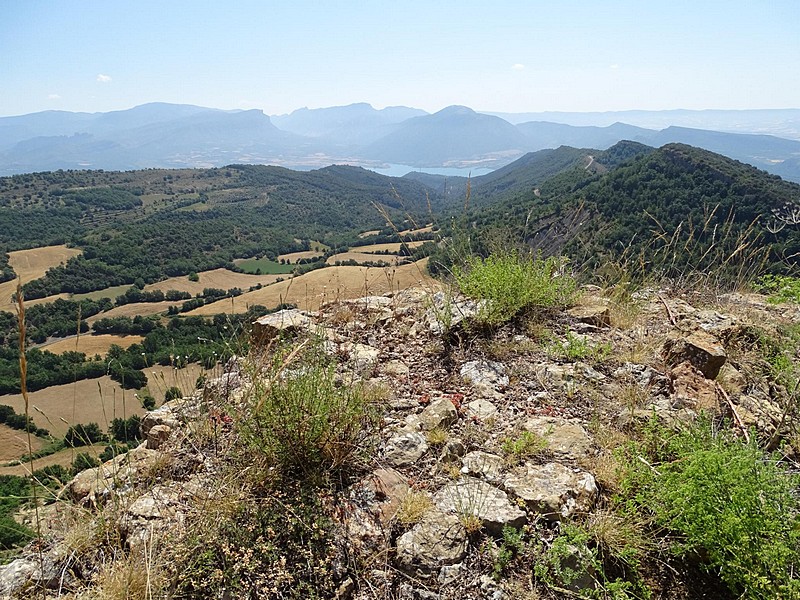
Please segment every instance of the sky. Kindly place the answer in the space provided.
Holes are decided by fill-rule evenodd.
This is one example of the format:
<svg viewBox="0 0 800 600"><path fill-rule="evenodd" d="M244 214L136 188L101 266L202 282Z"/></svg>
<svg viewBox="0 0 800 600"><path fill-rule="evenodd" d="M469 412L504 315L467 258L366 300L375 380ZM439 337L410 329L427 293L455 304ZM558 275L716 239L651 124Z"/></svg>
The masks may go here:
<svg viewBox="0 0 800 600"><path fill-rule="evenodd" d="M500 112L800 108L800 0L605 0L451 1L239 0L230 2L203 0L0 0L0 117L55 109L88 112L119 110L150 102L184 103L223 109L262 109L267 115L284 114L302 107L316 108L367 102L378 108L403 104L432 112L457 103L477 110Z"/></svg>

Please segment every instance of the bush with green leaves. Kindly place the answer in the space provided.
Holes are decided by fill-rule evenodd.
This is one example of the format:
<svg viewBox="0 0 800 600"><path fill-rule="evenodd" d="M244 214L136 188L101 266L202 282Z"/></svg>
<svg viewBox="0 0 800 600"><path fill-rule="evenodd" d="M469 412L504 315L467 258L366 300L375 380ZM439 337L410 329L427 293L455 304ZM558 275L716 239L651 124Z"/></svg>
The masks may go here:
<svg viewBox="0 0 800 600"><path fill-rule="evenodd" d="M718 572L722 580L734 593L753 599L800 598L800 516L800 502L795 494L800 478L788 472L775 457L766 455L753 443L743 443L725 431L716 432L706 420L676 434L652 422L648 427L641 441L627 448L627 469L622 488L636 510L650 515L657 526L671 533L672 549L677 554L703 557L708 569Z"/></svg>
<svg viewBox="0 0 800 600"><path fill-rule="evenodd" d="M265 454L286 474L316 477L347 468L359 455L368 449L377 419L374 403L366 389L358 382L345 385L337 383L335 368L319 345L298 352L288 347L274 352L268 375L257 380L248 406L239 422L244 436L254 447Z"/></svg>
<svg viewBox="0 0 800 600"><path fill-rule="evenodd" d="M757 286L760 291L768 295L768 300L773 303L788 302L800 303L800 278L791 276L767 274L761 277L757 282Z"/></svg>
<svg viewBox="0 0 800 600"><path fill-rule="evenodd" d="M576 288L575 279L566 272L566 259L558 257L543 258L535 255L524 255L514 252L491 254L485 258L471 256L463 267L454 267L453 274L459 289L464 295L484 302L477 318L480 324L491 326L498 325L508 321L524 312L536 309L546 309L565 306L571 302Z"/></svg>
<svg viewBox="0 0 800 600"><path fill-rule="evenodd" d="M69 427L64 437L65 444L72 447L88 446L99 442L106 441L107 437L102 431L97 423L92 422L87 424L79 424Z"/></svg>
<svg viewBox="0 0 800 600"><path fill-rule="evenodd" d="M89 453L83 452L78 454L73 461L71 469L72 475L75 475L84 470L99 466L100 465L100 461Z"/></svg>

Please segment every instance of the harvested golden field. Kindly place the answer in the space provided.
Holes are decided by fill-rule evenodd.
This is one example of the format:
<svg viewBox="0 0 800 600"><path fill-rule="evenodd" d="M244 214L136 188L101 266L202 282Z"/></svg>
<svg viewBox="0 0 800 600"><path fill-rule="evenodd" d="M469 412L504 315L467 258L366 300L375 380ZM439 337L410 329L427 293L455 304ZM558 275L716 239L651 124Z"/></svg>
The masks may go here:
<svg viewBox="0 0 800 600"><path fill-rule="evenodd" d="M393 254L388 255L378 254L373 254L358 252L345 252L331 256L327 259L326 263L330 265L334 265L338 262L342 262L352 260L359 264L363 263L382 262L391 265L396 264L399 258L397 255Z"/></svg>
<svg viewBox="0 0 800 600"><path fill-rule="evenodd" d="M362 239L369 237L371 237L379 234L381 230L369 230L371 231L366 231L359 234L358 237Z"/></svg>
<svg viewBox="0 0 800 600"><path fill-rule="evenodd" d="M312 258L319 256L322 256L322 252L311 250L308 251L304 251L284 254L278 256L278 260L283 259L291 264L295 264L298 260Z"/></svg>
<svg viewBox="0 0 800 600"><path fill-rule="evenodd" d="M45 467L58 464L66 468L70 467L78 453L88 453L97 459L108 444L100 443L91 446L75 448L66 448L53 454L40 458L35 459L33 465L33 470L38 470ZM22 476L31 474L31 464L27 462L19 465L4 467L0 467L0 475L13 475Z"/></svg>
<svg viewBox="0 0 800 600"><path fill-rule="evenodd" d="M381 294L417 286L427 286L434 287L438 285L426 272L427 258L414 263L395 267L377 267L347 266L331 267L312 271L301 276L241 295L233 299L233 307L230 299L223 300L189 311L188 315L211 315L219 313L244 313L250 305L259 305L270 307L276 306L281 302L290 302L305 310L317 310L322 303L341 299L356 298L366 295Z"/></svg>
<svg viewBox="0 0 800 600"><path fill-rule="evenodd" d="M63 436L71 424L97 422L104 430L115 417L142 415L145 411L134 394L141 394L143 390L124 390L107 375L98 379L82 380L74 383L55 386L29 393L31 409L30 413L37 426L48 429L54 436ZM184 369L156 366L143 370L149 379L147 388L160 405L167 389L174 386L188 393L194 389L197 378L204 371L200 365L192 364ZM0 403L12 406L17 413L24 413L24 401L21 394L0 395Z"/></svg>
<svg viewBox="0 0 800 600"><path fill-rule="evenodd" d="M166 312L172 305L180 306L182 302L161 301L163 302L133 303L115 307L108 311L89 317L86 321L90 324L100 319L125 316L133 318L138 315L146 316L158 314Z"/></svg>
<svg viewBox="0 0 800 600"><path fill-rule="evenodd" d="M366 253L374 253L387 251L391 253L398 253L403 245L404 245L410 248L415 248L423 244L425 241L411 241L404 244L399 242L375 244L362 246L352 247L351 250L355 252Z"/></svg>
<svg viewBox="0 0 800 600"><path fill-rule="evenodd" d="M431 224L424 227L416 229L411 229L399 232L399 235L403 236L433 232L433 225Z"/></svg>
<svg viewBox="0 0 800 600"><path fill-rule="evenodd" d="M95 335L87 334L83 334L78 338L74 337L60 340L39 346L40 349L48 351L55 354L71 351L81 352L92 358L96 353L104 357L112 344L125 348L142 341L145 337L137 335L125 335L125 336L106 334Z"/></svg>
<svg viewBox="0 0 800 600"><path fill-rule="evenodd" d="M144 291L160 290L164 292L174 290L187 292L194 296L202 293L204 288L214 288L226 290L236 287L246 290L258 284L267 285L273 282L282 275L252 275L244 273L238 273L221 268L198 273L199 280L195 282L189 281L186 276L170 278L156 283L145 286Z"/></svg>
<svg viewBox="0 0 800 600"><path fill-rule="evenodd" d="M0 463L4 463L12 460L16 460L28 452L27 435L25 432L11 428L4 424L0 424ZM41 439L31 435L31 441L34 452L43 447L44 443Z"/></svg>
<svg viewBox="0 0 800 600"><path fill-rule="evenodd" d="M54 267L81 253L80 249L69 248L64 245L59 245L9 252L9 263L23 284L43 276L49 268ZM12 294L16 291L17 279L0 283L0 310L13 311L13 305L11 301Z"/></svg>

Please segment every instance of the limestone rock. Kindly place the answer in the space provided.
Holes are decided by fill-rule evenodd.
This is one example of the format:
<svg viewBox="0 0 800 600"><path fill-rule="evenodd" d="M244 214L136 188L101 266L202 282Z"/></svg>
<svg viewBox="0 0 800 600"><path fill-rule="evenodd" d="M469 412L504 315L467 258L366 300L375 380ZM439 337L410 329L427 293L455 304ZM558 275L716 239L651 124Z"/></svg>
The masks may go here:
<svg viewBox="0 0 800 600"><path fill-rule="evenodd" d="M146 439L146 448L153 450L157 450L164 445L165 442L169 439L172 429L169 425L162 424L150 427Z"/></svg>
<svg viewBox="0 0 800 600"><path fill-rule="evenodd" d="M580 322L597 327L609 327L611 324L610 312L607 304L599 298L594 298L592 301L578 306L575 306L567 310L568 315Z"/></svg>
<svg viewBox="0 0 800 600"><path fill-rule="evenodd" d="M470 452L464 456L462 461L463 467L462 472L471 475L481 477L491 482L500 482L501 476L504 465L504 461L502 457L497 455L478 450Z"/></svg>
<svg viewBox="0 0 800 600"><path fill-rule="evenodd" d="M391 532L391 522L409 490L408 482L401 474L392 469L377 469L375 472L351 487L344 510L344 522L348 544L363 555L370 556L386 550Z"/></svg>
<svg viewBox="0 0 800 600"><path fill-rule="evenodd" d="M424 435L416 431L403 431L401 430L390 438L387 442L384 448L384 458L391 465L397 467L411 465L424 455L428 448L428 444Z"/></svg>
<svg viewBox="0 0 800 600"><path fill-rule="evenodd" d="M408 366L403 362L399 360L392 360L384 365L383 370L385 374L392 376L400 378L407 377L410 370Z"/></svg>
<svg viewBox="0 0 800 600"><path fill-rule="evenodd" d="M723 348L714 336L702 330L697 330L683 338L667 340L665 344L665 359L668 364L675 365L685 361L689 362L700 370L707 379L715 379L727 358L724 348Z"/></svg>
<svg viewBox="0 0 800 600"><path fill-rule="evenodd" d="M398 538L396 548L396 563L401 569L422 576L429 576L443 566L459 563L466 556L467 544L466 532L457 515L433 510L425 514L419 523Z"/></svg>
<svg viewBox="0 0 800 600"><path fill-rule="evenodd" d="M290 335L309 330L312 325L312 320L306 314L299 310L295 309L284 309L271 314L265 315L253 322L252 334L254 341L258 344L264 344L277 337L283 335Z"/></svg>
<svg viewBox="0 0 800 600"><path fill-rule="evenodd" d="M501 363L485 360L477 360L464 363L461 367L460 372L460 376L477 388L494 389L507 386L509 383L506 367Z"/></svg>
<svg viewBox="0 0 800 600"><path fill-rule="evenodd" d="M380 351L372 346L351 342L345 342L339 347L348 355L351 362L356 373L363 375L371 374L377 364Z"/></svg>
<svg viewBox="0 0 800 600"><path fill-rule="evenodd" d="M439 510L463 516L473 515L481 520L483 527L493 534L500 534L504 526L521 527L527 519L525 512L511 502L506 493L481 480L470 476L448 484L434 496L434 501Z"/></svg>
<svg viewBox="0 0 800 600"><path fill-rule="evenodd" d="M115 491L127 486L145 471L150 468L157 462L162 455L159 451L147 449L143 444L126 453L118 456L100 466L83 471L74 477L67 485L65 489L74 502L94 506L101 504Z"/></svg>
<svg viewBox="0 0 800 600"><path fill-rule="evenodd" d="M493 418L497 415L498 411L497 407L491 402L487 400L479 399L467 403L466 408L466 412L467 416L478 420L483 421Z"/></svg>
<svg viewBox="0 0 800 600"><path fill-rule="evenodd" d="M575 420L569 420L553 417L540 416L531 418L524 423L524 429L539 436L546 441L548 450L558 457L576 460L590 455L593 451L593 442L589 435L581 424Z"/></svg>
<svg viewBox="0 0 800 600"><path fill-rule="evenodd" d="M434 398L418 417L421 428L426 431L430 431L439 428L445 429L457 421L458 417L458 413L454 404L449 398L443 397L438 398Z"/></svg>
<svg viewBox="0 0 800 600"><path fill-rule="evenodd" d="M461 297L451 297L441 291L435 293L430 300L431 307L426 311L425 316L429 331L436 335L442 335L460 327L466 322L476 316L484 305L485 301L478 302Z"/></svg>
<svg viewBox="0 0 800 600"><path fill-rule="evenodd" d="M527 464L512 470L504 481L504 487L512 494L524 501L529 510L535 511L551 521L569 517L577 512L585 512L591 509L597 496L598 491L594 477L590 473L571 469L559 463L549 463L544 465Z"/></svg>
<svg viewBox="0 0 800 600"><path fill-rule="evenodd" d="M147 438L152 427L159 425L165 425L173 429L178 429L185 423L189 421L195 420L200 417L201 408L199 399L192 397L184 397L186 398L175 399L165 403L160 407L145 414L142 418L140 428L143 437Z"/></svg>

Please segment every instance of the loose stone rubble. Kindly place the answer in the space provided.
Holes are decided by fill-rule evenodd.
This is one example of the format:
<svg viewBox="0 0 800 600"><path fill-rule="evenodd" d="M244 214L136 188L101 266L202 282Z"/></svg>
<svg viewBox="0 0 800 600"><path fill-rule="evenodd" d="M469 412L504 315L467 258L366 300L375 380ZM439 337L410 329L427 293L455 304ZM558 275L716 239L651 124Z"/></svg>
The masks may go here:
<svg viewBox="0 0 800 600"><path fill-rule="evenodd" d="M494 350L486 343L453 343L450 332L468 335L470 319L481 309L479 303L443 293L409 290L394 295L365 297L323 307L318 314L286 309L255 322L254 338L264 345L279 336L321 335L326 350L340 361L343 384L358 377L387 390L378 450L368 471L344 491L338 511L341 542L354 563L371 565L364 572L350 572L340 582L338 599L368 600L378 593L397 598L512 598L504 584L477 570L479 548L471 541L477 533L491 539L501 536L504 527L557 528L559 523L592 513L603 490L593 468L609 450L597 441L597 423L622 429L655 417L670 425L694 420L702 412L736 416L742 424L779 438L786 419L775 399L775 390L746 374L728 351L750 326L745 319L714 310L696 308L690 301L643 292L637 299L640 315L635 329L617 328L607 299L588 296L551 326L579 332L590 345L609 344L615 352L601 359L568 360L533 341L532 332L496 331ZM142 418L142 445L102 465L78 474L61 493L64 499L99 514L112 503L123 506L115 525L130 551L148 547L162 536L182 529L192 508L206 500L217 472L215 456L194 450L188 430L203 422L224 428L226 423L215 410L245 395L251 384L239 360L193 396L168 402ZM0 570L0 598L22 597L33 580L47 587L88 585L88 575L66 559L53 538L44 551L45 571L41 570L33 548ZM766 321L800 320L800 314L744 296L731 294L725 301ZM411 490L428 495L431 507L413 524L401 526L395 517ZM539 453L516 460L503 448L527 431L543 442ZM586 572L582 580L587 587L594 578Z"/></svg>

